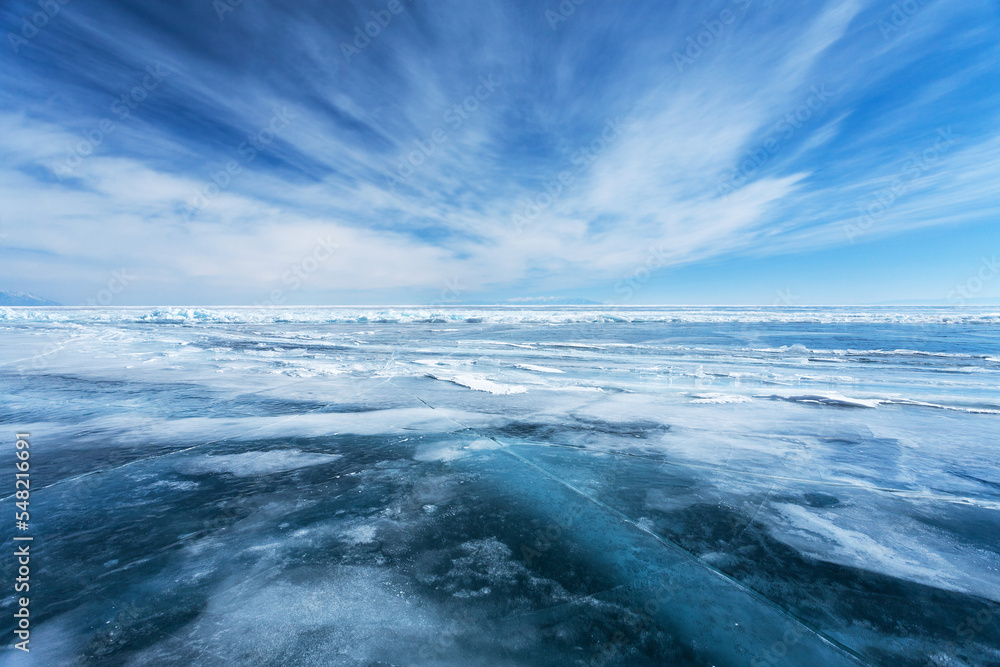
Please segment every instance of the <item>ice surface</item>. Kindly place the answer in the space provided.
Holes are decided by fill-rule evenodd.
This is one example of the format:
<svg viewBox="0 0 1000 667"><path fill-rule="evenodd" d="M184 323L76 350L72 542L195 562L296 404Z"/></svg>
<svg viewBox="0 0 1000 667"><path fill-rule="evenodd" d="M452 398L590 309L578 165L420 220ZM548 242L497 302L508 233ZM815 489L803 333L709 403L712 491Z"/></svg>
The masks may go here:
<svg viewBox="0 0 1000 667"><path fill-rule="evenodd" d="M450 376L432 374L428 374L428 377L446 381L478 391L486 392L492 394L504 395L525 393L528 389L524 386L499 383L484 376L467 374L462 374Z"/></svg>
<svg viewBox="0 0 1000 667"><path fill-rule="evenodd" d="M418 307L299 307L243 308L142 308L0 307L0 320L17 321L72 322L85 319L93 322L179 324L319 324L323 323L366 324L454 323L517 324L631 323L727 323L885 324L1000 324L1000 308L922 307L918 308L876 307L862 309L850 307L670 307L532 307L516 306L484 308Z"/></svg>
<svg viewBox="0 0 1000 667"><path fill-rule="evenodd" d="M737 394L730 394L714 392L702 393L692 394L692 398L691 403L700 404L721 404L744 403L754 400L749 396Z"/></svg>
<svg viewBox="0 0 1000 667"><path fill-rule="evenodd" d="M531 364L516 364L516 367L521 369L526 370L544 373L564 373L566 372L559 369L548 367Z"/></svg>
<svg viewBox="0 0 1000 667"><path fill-rule="evenodd" d="M994 309L904 308L396 308L156 309L0 308L0 419L9 431L32 432L32 520L39 562L30 660L6 650L2 664L241 665L662 665L1000 665L1000 314ZM9 591L0 608L8 638L14 598Z"/></svg>
<svg viewBox="0 0 1000 667"><path fill-rule="evenodd" d="M783 395L772 395L771 398L793 402L812 403L835 406L846 407L875 408L881 402L877 399L850 398L839 394L833 393L826 394Z"/></svg>
<svg viewBox="0 0 1000 667"><path fill-rule="evenodd" d="M186 472L190 474L219 473L226 473L241 477L254 476L287 471L330 462L337 459L341 455L315 454L306 453L296 450L279 450L277 451L245 452L238 454L206 456L200 457L187 466Z"/></svg>

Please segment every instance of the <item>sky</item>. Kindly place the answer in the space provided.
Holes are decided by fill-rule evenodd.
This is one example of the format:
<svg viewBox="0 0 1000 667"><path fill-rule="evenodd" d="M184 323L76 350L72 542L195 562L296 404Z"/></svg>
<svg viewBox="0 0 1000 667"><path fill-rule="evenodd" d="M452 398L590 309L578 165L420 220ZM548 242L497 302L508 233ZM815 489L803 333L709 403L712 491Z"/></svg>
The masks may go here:
<svg viewBox="0 0 1000 667"><path fill-rule="evenodd" d="M0 7L4 40L0 64L0 289L30 292L69 305L150 305L453 304L585 299L608 304L863 304L931 300L958 305L1000 300L1000 4L996 0L792 1L423 0L317 1L213 0L144 1L14 0Z"/></svg>

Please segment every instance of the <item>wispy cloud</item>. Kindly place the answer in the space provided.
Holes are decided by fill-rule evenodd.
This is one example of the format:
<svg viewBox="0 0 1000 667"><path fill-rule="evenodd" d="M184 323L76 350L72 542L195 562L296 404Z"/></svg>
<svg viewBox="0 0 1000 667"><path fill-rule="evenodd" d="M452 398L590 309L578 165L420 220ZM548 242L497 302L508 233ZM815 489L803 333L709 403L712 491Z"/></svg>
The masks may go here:
<svg viewBox="0 0 1000 667"><path fill-rule="evenodd" d="M403 0L389 8L387 3L240 3L220 19L210 3L67 5L33 38L4 53L1 190L6 241L0 250L5 278L32 276L30 285L68 303L105 282L110 270L126 266L136 278L122 298L137 301L260 303L282 285L287 269L309 255L318 238L335 238L339 251L287 295L298 302L432 300L448 280L462 283L464 296L607 288L657 249L656 270L729 256L795 252L861 242L924 227L982 221L997 212L998 150L998 17L988 2L927 3L887 38L878 27L892 3L851 0L808 4L750 0L632 5L590 0L553 28L541 5L526 2L434 3ZM845 237L844 227L942 128L951 128L957 139L858 240ZM18 1L1 10L5 31L15 31L33 4ZM697 57L678 68L676 56L700 41ZM818 89L831 92L820 105L813 102ZM746 168L748 158L763 149L768 152ZM278 130L276 114L291 114Z"/></svg>

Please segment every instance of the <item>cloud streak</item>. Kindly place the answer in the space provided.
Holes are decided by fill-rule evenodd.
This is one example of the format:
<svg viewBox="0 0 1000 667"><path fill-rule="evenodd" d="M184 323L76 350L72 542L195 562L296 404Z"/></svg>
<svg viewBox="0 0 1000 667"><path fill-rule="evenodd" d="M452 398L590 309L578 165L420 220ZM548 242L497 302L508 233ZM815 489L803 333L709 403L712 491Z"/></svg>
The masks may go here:
<svg viewBox="0 0 1000 667"><path fill-rule="evenodd" d="M423 302L457 281L464 295L521 296L571 290L580 296L603 293L656 252L655 272L730 257L804 252L862 242L938 225L962 227L996 215L998 176L997 15L987 2L926 3L886 36L880 26L892 3L849 0L802 4L754 0L630 4L587 0L569 12L528 2L375 2L227 3L221 14L211 3L183 2L171 7L134 1L96 7L68 2L36 35L4 53L0 148L5 243L0 248L4 279L71 303L124 265L136 277L123 297L138 303L261 303L278 289L292 302ZM926 168L862 236L845 237L844 226L946 127L956 136L954 147ZM291 290L285 275L312 253L317 238L332 239L338 250ZM16 35L35 4L16 1L2 9L3 31Z"/></svg>

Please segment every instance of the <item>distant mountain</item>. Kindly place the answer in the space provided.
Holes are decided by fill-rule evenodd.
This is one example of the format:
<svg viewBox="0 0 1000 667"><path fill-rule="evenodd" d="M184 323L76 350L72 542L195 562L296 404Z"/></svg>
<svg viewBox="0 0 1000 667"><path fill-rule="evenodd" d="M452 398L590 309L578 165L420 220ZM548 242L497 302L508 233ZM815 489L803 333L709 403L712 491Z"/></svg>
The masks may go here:
<svg viewBox="0 0 1000 667"><path fill-rule="evenodd" d="M547 297L525 297L508 299L500 303L504 305L597 305L603 305L602 303L582 298L557 297L549 296Z"/></svg>
<svg viewBox="0 0 1000 667"><path fill-rule="evenodd" d="M13 291L0 291L0 306L61 306L58 302L42 298L29 293Z"/></svg>

